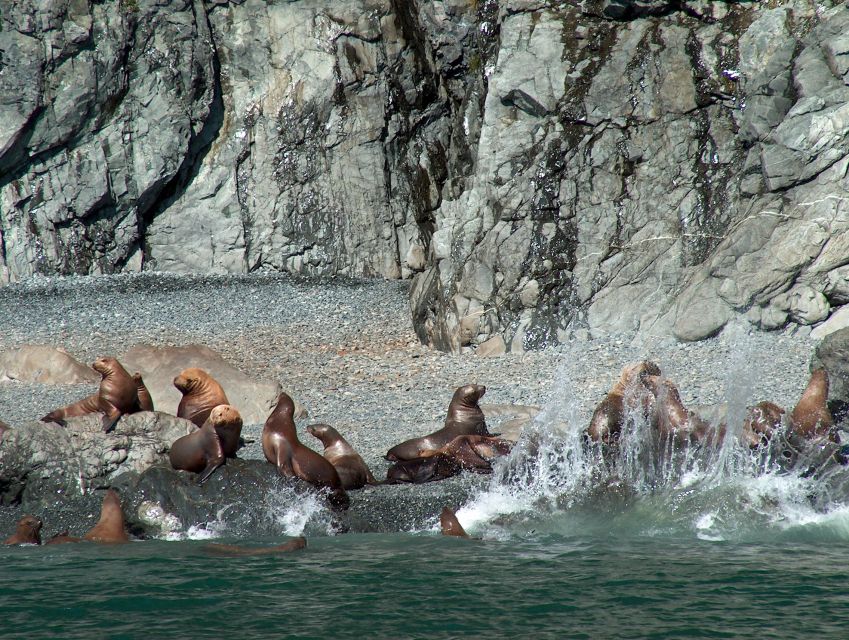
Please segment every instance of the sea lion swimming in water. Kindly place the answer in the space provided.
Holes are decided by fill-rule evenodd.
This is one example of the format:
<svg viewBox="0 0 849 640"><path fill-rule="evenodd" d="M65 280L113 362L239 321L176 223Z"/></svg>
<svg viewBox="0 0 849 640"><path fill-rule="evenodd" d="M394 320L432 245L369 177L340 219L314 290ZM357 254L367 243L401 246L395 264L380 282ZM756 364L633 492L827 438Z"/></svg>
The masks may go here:
<svg viewBox="0 0 849 640"><path fill-rule="evenodd" d="M173 385L183 394L177 409L177 417L186 418L201 428L214 407L220 405L230 405L229 401L221 385L203 369L197 368L187 368L174 378Z"/></svg>
<svg viewBox="0 0 849 640"><path fill-rule="evenodd" d="M306 539L302 536L298 536L281 545L265 547L248 547L219 543L210 543L204 546L205 550L219 555L234 556L245 556L268 555L290 552L303 549L308 545Z"/></svg>
<svg viewBox="0 0 849 640"><path fill-rule="evenodd" d="M103 500L99 522L83 536L83 540L102 543L121 543L128 542L129 538L126 532L124 518L119 495L114 489L108 489Z"/></svg>
<svg viewBox="0 0 849 640"><path fill-rule="evenodd" d="M653 399L649 397L648 390L644 383L646 376L651 375L659 376L661 372L659 366L649 360L624 366L619 379L595 409L586 433L593 442L602 442L609 445L614 443L618 438L629 414L635 411L641 411L644 419L648 418L651 403Z"/></svg>
<svg viewBox="0 0 849 640"><path fill-rule="evenodd" d="M810 439L829 435L834 425L834 421L827 404L829 388L829 380L827 371L822 367L812 372L809 382L800 399L788 417L788 433Z"/></svg>
<svg viewBox="0 0 849 640"><path fill-rule="evenodd" d="M198 480L199 485L205 483L216 469L224 464L227 457L234 457L238 445L242 424L241 416L231 405L217 405L210 413L208 418L200 429L179 438L172 443L169 452L169 458L172 468L201 474Z"/></svg>
<svg viewBox="0 0 849 640"><path fill-rule="evenodd" d="M368 466L363 459L343 437L332 426L325 424L314 424L306 427L306 431L321 441L324 447L323 455L334 467L337 471L345 490L359 489L368 484L378 484Z"/></svg>
<svg viewBox="0 0 849 640"><path fill-rule="evenodd" d="M483 385L467 384L456 389L450 402L443 428L426 436L410 439L391 448L384 457L388 460L393 461L410 460L423 457L422 452L439 450L459 435L474 435L491 436L487 428L484 414L478 403L485 393L487 388Z"/></svg>
<svg viewBox="0 0 849 640"><path fill-rule="evenodd" d="M328 488L330 492L329 500L335 508L348 509L349 499L336 469L328 460L299 441L294 420L295 403L287 393L281 392L276 406L264 424L262 436L263 451L267 460L276 466L282 477L297 477L319 488Z"/></svg>
<svg viewBox="0 0 849 640"><path fill-rule="evenodd" d="M28 544L41 545L40 531L42 526L42 521L38 518L32 515L25 515L17 523L15 533L4 541L4 545L13 545Z"/></svg>
<svg viewBox="0 0 849 640"><path fill-rule="evenodd" d="M454 511L448 507L444 507L440 515L440 525L442 535L468 538L470 537L460 523Z"/></svg>
<svg viewBox="0 0 849 640"><path fill-rule="evenodd" d="M91 365L102 377L98 392L66 407L54 410L40 419L44 422L54 422L64 426L66 418L79 416L98 412L103 413L103 432L110 432L122 415L134 413L137 409L139 400L136 382L118 361L111 357L100 357Z"/></svg>

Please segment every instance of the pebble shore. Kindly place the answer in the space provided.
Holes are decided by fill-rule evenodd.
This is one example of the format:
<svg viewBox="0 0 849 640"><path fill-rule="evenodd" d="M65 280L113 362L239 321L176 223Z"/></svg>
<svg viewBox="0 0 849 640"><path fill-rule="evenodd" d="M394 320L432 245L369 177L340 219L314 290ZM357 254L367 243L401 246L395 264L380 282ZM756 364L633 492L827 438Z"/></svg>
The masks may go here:
<svg viewBox="0 0 849 640"><path fill-rule="evenodd" d="M654 360L678 386L687 405L713 405L727 400L729 395L743 393L754 402L767 399L792 408L807 383L814 344L802 329L766 334L741 325L732 326L717 337L697 343L678 343L668 338L611 336L594 339L583 337L539 351L487 357L439 352L420 344L412 327L408 303L408 282L341 279L308 280L280 274L257 274L234 276L191 276L157 273L104 276L35 278L0 288L0 352L26 344L45 344L63 348L85 364L100 355L119 355L138 343L157 346L205 344L248 375L276 380L309 410L309 417L299 422L299 430L313 422L331 423L358 449L380 478L388 465L381 457L395 443L439 428L454 388L470 381L488 386L483 403L569 406L579 421L586 425L594 407L627 363L646 358ZM34 421L50 410L91 394L92 385L57 386L8 381L0 382L0 419L12 424ZM248 425L243 432L249 444L240 457L263 457L258 443L261 425ZM304 432L301 440L317 449L319 443Z"/></svg>

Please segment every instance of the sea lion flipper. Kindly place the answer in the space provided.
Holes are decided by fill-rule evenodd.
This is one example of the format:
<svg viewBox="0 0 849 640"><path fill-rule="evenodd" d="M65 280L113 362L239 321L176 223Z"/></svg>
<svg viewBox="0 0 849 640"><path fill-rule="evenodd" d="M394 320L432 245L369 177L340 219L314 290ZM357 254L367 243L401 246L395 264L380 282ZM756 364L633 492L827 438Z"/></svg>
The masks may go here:
<svg viewBox="0 0 849 640"><path fill-rule="evenodd" d="M115 426L123 413L118 408L108 403L107 410L104 414L102 421L102 431L106 433L110 432Z"/></svg>
<svg viewBox="0 0 849 640"><path fill-rule="evenodd" d="M203 485L211 476L214 471L218 468L223 465L225 459L223 455L219 458L217 457L210 461L206 468L202 471L198 480L198 486Z"/></svg>

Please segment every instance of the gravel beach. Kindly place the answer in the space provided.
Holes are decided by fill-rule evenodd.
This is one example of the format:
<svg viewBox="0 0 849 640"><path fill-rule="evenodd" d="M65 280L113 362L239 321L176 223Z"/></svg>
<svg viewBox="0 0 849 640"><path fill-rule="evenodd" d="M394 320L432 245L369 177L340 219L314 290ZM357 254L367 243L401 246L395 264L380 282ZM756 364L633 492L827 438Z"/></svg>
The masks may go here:
<svg viewBox="0 0 849 640"><path fill-rule="evenodd" d="M809 361L815 345L802 330L766 334L735 325L709 341L685 344L666 339L635 339L616 335L601 339L580 338L540 351L481 358L472 352L455 355L438 352L420 344L410 323L407 282L339 279L307 280L279 274L255 274L244 276L187 276L158 273L107 276L37 278L0 288L0 352L26 344L46 344L60 347L87 364L99 355L118 355L138 343L158 346L205 344L248 375L276 380L309 410L309 417L299 422L299 430L313 422L326 422L336 427L361 453L380 479L388 465L381 457L393 444L440 427L454 387L471 381L488 386L484 402L568 406L585 426L596 404L628 362L649 357L659 364L665 375L677 383L686 404L702 405L722 403L730 393L744 395L736 400L770 400L791 408L807 384ZM37 419L47 411L91 393L92 385L55 386L8 381L0 383L0 418L13 425ZM250 442L239 456L262 458L258 442L261 425L248 425L243 433ZM302 441L318 449L318 442L303 432Z"/></svg>

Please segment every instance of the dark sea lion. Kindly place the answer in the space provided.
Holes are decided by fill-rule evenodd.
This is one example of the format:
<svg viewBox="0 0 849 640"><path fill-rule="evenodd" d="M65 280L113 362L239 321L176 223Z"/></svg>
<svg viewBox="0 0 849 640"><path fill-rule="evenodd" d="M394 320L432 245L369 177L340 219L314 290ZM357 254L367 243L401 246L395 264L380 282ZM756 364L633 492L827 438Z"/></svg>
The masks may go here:
<svg viewBox="0 0 849 640"><path fill-rule="evenodd" d="M113 489L109 489L104 496L100 518L97 524L88 531L81 539L101 543L121 543L128 542L129 538L126 532L123 513L118 493Z"/></svg>
<svg viewBox="0 0 849 640"><path fill-rule="evenodd" d="M51 544L55 544L74 543L81 542L81 539L76 537L70 536L68 530L66 530L50 538L45 544L49 545Z"/></svg>
<svg viewBox="0 0 849 640"><path fill-rule="evenodd" d="M822 367L813 371L809 382L798 403L791 412L788 419L789 432L808 439L825 436L829 434L835 424L827 404L829 387L828 373Z"/></svg>
<svg viewBox="0 0 849 640"><path fill-rule="evenodd" d="M439 454L431 456L415 458L408 460L400 460L396 462L388 469L385 484L411 483L418 484L442 480L459 474L462 468L458 462L448 455Z"/></svg>
<svg viewBox="0 0 849 640"><path fill-rule="evenodd" d="M595 409L586 433L592 441L612 444L618 437L629 413L636 410L641 410L646 418L649 410L643 382L646 376L651 375L659 376L661 372L659 366L650 361L643 361L624 366L619 379Z"/></svg>
<svg viewBox="0 0 849 640"><path fill-rule="evenodd" d="M204 546L204 550L220 555L233 556L245 556L270 555L290 552L303 549L308 545L306 539L302 536L298 536L281 545L265 547L245 547L237 545L224 544L220 543L210 543Z"/></svg>
<svg viewBox="0 0 849 640"><path fill-rule="evenodd" d="M429 451L438 450L460 435L477 435L490 436L485 420L485 416L478 403L486 391L486 386L474 384L467 384L456 389L449 404L447 415L442 429L425 436L408 440L393 447L387 452L385 458L391 461L410 460L421 457L423 451Z"/></svg>
<svg viewBox="0 0 849 640"><path fill-rule="evenodd" d="M332 426L325 424L314 424L306 427L306 431L321 441L324 447L323 455L334 467L338 473L345 490L358 489L368 484L378 484L371 471L363 459L343 437Z"/></svg>
<svg viewBox="0 0 849 640"><path fill-rule="evenodd" d="M40 419L44 422L55 422L64 426L67 418L99 412L103 414L103 431L108 432L113 428L122 415L131 414L137 410L138 400L138 393L136 383L132 377L116 359L111 357L100 357L91 366L102 376L98 392L71 405L52 411Z"/></svg>
<svg viewBox="0 0 849 640"><path fill-rule="evenodd" d="M219 405L211 411L207 420L200 429L179 438L172 443L169 452L169 458L172 468L201 474L197 484L204 484L215 470L224 464L227 457L235 457L242 425L241 415L230 405Z"/></svg>
<svg viewBox="0 0 849 640"><path fill-rule="evenodd" d="M322 456L300 442L298 438L294 418L295 405L291 397L283 391L278 397L277 405L269 416L264 425L262 436L262 445L266 459L277 467L279 473L284 477L297 477L320 488L327 488L331 491L329 499L335 508L348 509L349 500L339 475L334 466Z"/></svg>
<svg viewBox="0 0 849 640"><path fill-rule="evenodd" d="M187 368L175 377L173 381L174 386L183 394L178 407L177 416L187 419L201 427L214 407L224 404L229 404L226 394L220 384L204 370L199 368Z"/></svg>
<svg viewBox="0 0 849 640"><path fill-rule="evenodd" d="M17 523L15 533L3 542L7 545L31 544L40 545L41 543L40 532L42 525L41 519L31 515L25 515Z"/></svg>
<svg viewBox="0 0 849 640"><path fill-rule="evenodd" d="M754 448L770 440L777 429L781 426L784 409L769 401L762 401L748 408L743 427L743 440L749 447Z"/></svg>
<svg viewBox="0 0 849 640"><path fill-rule="evenodd" d="M441 449L433 451L423 450L423 457L427 457L440 454L450 457L458 463L461 468L482 473L488 473L492 471L490 460L496 457L509 454L514 443L496 436L464 435L455 438Z"/></svg>
<svg viewBox="0 0 849 640"><path fill-rule="evenodd" d="M447 507L444 507L440 515L440 523L442 535L468 538L470 537L459 522L455 512L451 509Z"/></svg>
<svg viewBox="0 0 849 640"><path fill-rule="evenodd" d="M137 411L154 411L154 405L152 397L143 380L142 376L139 372L135 372L132 377L136 384L137 390L137 402L136 407Z"/></svg>

